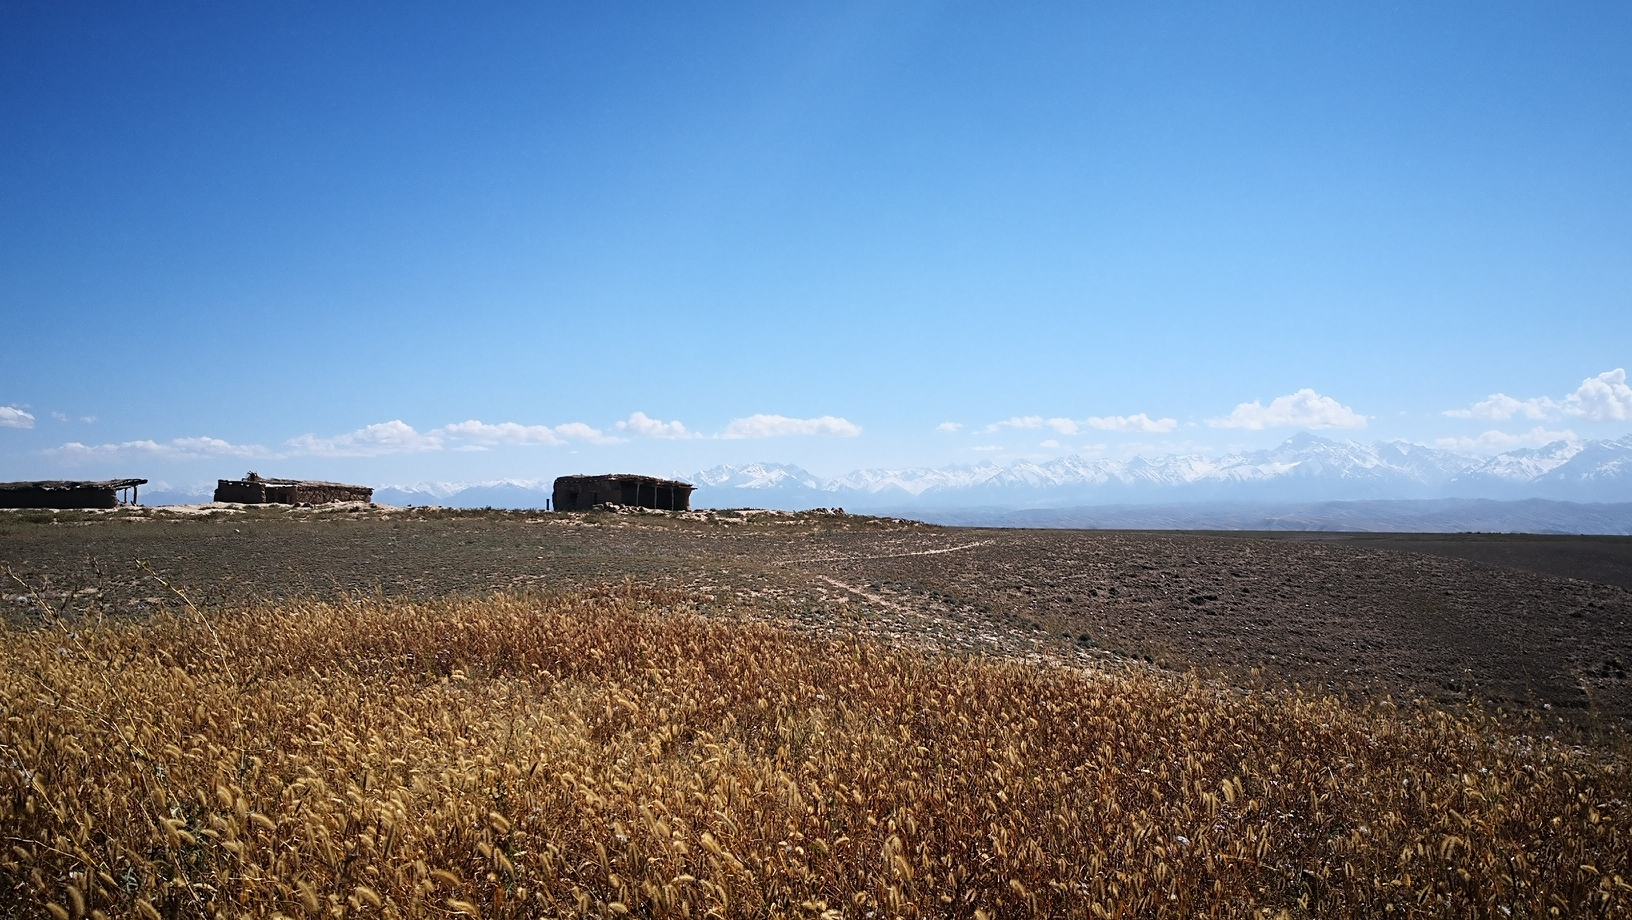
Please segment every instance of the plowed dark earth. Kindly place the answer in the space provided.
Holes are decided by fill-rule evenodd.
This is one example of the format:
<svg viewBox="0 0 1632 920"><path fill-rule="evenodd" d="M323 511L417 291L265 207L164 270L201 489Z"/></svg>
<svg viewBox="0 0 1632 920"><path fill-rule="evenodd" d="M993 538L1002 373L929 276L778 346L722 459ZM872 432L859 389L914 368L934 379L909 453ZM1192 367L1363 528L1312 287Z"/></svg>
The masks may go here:
<svg viewBox="0 0 1632 920"><path fill-rule="evenodd" d="M821 514L500 513L343 509L322 511L257 509L187 516L169 512L0 512L0 565L5 609L14 622L42 616L41 603L73 615L93 610L128 616L182 604L161 578L204 609L300 595L336 598L366 594L420 598L508 589L543 589L633 578L691 591L713 614L781 617L802 629L851 632L963 651L1202 671L1240 685L1289 683L1356 698L1479 704L1543 727L1620 731L1632 726L1632 594L1619 584L1632 569L1632 539L1353 535L1315 539L1274 535L941 528L910 522Z"/></svg>

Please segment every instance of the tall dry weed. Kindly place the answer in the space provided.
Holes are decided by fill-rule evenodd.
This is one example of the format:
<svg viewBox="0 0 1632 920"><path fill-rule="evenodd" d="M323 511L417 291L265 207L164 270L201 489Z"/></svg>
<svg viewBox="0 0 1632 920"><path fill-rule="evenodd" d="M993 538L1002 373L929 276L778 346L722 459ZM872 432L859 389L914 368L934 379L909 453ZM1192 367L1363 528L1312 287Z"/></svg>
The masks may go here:
<svg viewBox="0 0 1632 920"><path fill-rule="evenodd" d="M1356 710L1332 700L1226 690L1152 674L1105 674L812 640L761 625L696 618L674 597L628 587L592 593L429 603L286 604L222 616L207 628L196 616L94 628L11 631L0 654L0 780L5 794L0 912L56 916L473 916L1184 917L1207 916L1615 916L1628 914L1627 764L1435 711Z"/></svg>

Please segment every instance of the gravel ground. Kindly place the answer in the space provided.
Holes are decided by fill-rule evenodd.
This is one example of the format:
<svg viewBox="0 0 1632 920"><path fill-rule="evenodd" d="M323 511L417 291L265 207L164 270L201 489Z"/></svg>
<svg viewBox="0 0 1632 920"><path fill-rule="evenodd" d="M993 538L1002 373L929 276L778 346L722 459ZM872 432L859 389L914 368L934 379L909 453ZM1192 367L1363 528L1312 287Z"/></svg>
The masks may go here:
<svg viewBox="0 0 1632 920"><path fill-rule="evenodd" d="M691 592L714 615L770 616L813 632L866 634L887 642L928 644L959 651L1203 672L1239 684L1288 684L1365 699L1418 699L1457 705L1472 700L1551 725L1632 728L1632 597L1624 587L1557 574L1616 574L1632 555L1628 544L1546 542L1469 536L1290 538L1286 535L944 528L904 521L818 513L504 513L339 506L327 509L220 508L197 511L0 512L0 604L15 624L35 620L42 602L62 611L138 616L181 604L178 590L204 609L288 598L369 595L426 598L509 589L553 589L634 578Z"/></svg>

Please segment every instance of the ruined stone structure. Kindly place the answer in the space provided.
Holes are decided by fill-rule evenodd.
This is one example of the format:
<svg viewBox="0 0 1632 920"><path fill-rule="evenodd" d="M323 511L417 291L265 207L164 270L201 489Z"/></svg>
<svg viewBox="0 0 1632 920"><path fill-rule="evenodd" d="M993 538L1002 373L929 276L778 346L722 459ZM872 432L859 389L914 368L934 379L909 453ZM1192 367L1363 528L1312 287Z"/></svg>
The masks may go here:
<svg viewBox="0 0 1632 920"><path fill-rule="evenodd" d="M213 499L217 502L230 502L250 504L319 504L337 502L369 502L372 498L372 487L327 482L264 478L252 471L243 480L219 480Z"/></svg>
<svg viewBox="0 0 1632 920"><path fill-rule="evenodd" d="M0 483L0 508L102 509L137 503L137 486L147 483L146 479L121 479L106 481L41 481Z"/></svg>
<svg viewBox="0 0 1632 920"><path fill-rule="evenodd" d="M632 474L609 474L597 476L562 476L554 481L552 507L557 511L584 510L601 504L616 504L668 510L689 510L690 495L694 487L688 483Z"/></svg>

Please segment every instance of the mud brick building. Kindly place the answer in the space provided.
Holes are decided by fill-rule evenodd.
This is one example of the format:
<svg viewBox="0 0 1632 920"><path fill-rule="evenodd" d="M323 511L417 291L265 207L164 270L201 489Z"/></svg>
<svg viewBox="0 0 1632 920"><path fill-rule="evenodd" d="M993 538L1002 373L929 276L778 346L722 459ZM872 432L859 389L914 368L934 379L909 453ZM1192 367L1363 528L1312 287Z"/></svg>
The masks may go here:
<svg viewBox="0 0 1632 920"><path fill-rule="evenodd" d="M137 502L137 486L147 483L146 479L121 479L106 481L41 481L0 483L0 508L100 509L113 508Z"/></svg>
<svg viewBox="0 0 1632 920"><path fill-rule="evenodd" d="M559 477L554 481L552 503L555 511L585 510L601 504L617 504L667 510L689 510L690 495L694 487L688 483L630 474L609 474L597 476L576 475Z"/></svg>
<svg viewBox="0 0 1632 920"><path fill-rule="evenodd" d="M320 504L338 502L370 502L373 488L329 482L263 478L252 471L242 480L219 480L213 498L217 502L231 502L249 504Z"/></svg>

